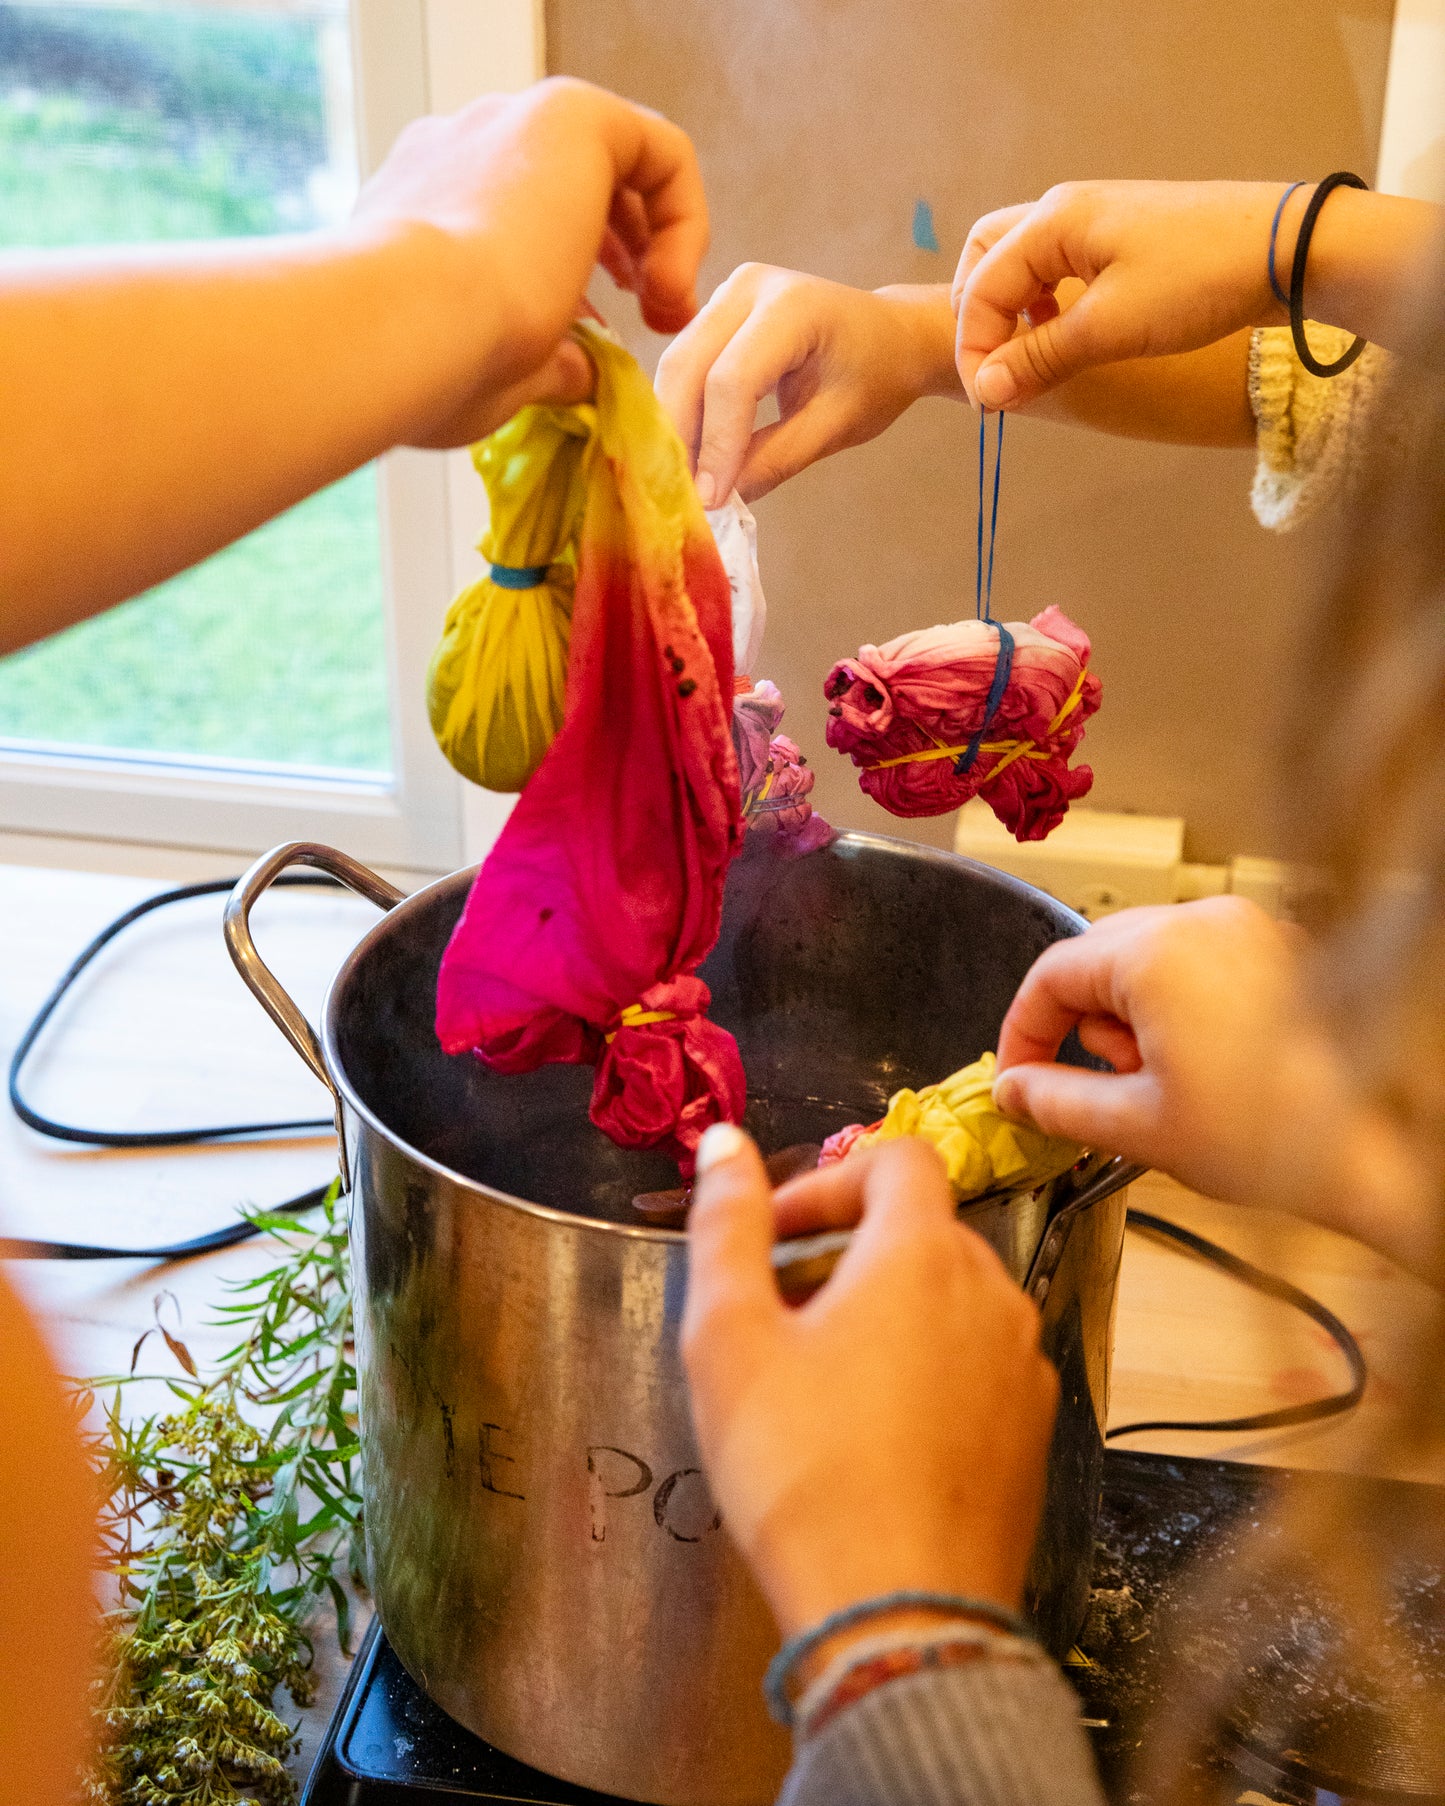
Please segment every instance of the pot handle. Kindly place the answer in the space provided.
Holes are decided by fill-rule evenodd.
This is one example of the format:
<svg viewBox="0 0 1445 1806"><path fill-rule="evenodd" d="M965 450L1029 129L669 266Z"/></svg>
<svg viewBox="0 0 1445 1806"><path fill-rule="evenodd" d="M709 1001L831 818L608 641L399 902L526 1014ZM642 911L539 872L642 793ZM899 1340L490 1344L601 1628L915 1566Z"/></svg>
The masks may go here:
<svg viewBox="0 0 1445 1806"><path fill-rule="evenodd" d="M1147 1166L1127 1161L1121 1156L1115 1156L1092 1168L1086 1168L1054 1210L1035 1253L1024 1283L1024 1289L1040 1308L1044 1304L1065 1249L1073 1222L1084 1210L1118 1192L1148 1171Z"/></svg>
<svg viewBox="0 0 1445 1806"><path fill-rule="evenodd" d="M343 852L315 843L289 842L259 857L237 882L228 899L223 916L226 946L241 978L309 1068L331 1093L336 1122L342 1190L350 1191L350 1177L339 1092L327 1068L321 1043L305 1016L260 957L251 934L249 918L253 905L288 866L303 865L318 869L386 911L404 899L404 893Z"/></svg>

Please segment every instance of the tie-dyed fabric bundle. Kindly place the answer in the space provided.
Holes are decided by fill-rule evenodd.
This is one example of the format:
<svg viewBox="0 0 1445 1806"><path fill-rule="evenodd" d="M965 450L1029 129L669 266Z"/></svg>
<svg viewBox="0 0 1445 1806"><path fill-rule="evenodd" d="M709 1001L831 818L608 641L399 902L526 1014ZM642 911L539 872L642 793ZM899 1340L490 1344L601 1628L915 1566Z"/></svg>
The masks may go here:
<svg viewBox="0 0 1445 1806"><path fill-rule="evenodd" d="M695 971L718 937L724 878L744 832L730 724L733 672L730 588L694 489L683 449L634 359L607 335L584 324L577 330L597 370L596 402L569 409L528 408L509 425L497 483L553 493L552 518L564 529L573 485L580 502L572 547L529 542L527 573L569 562L575 567L563 719L482 868L442 961L437 994L437 1034L448 1052L473 1051L497 1071L522 1072L552 1061L596 1063L591 1119L622 1146L668 1148L688 1174L700 1135L713 1121L742 1119L745 1078L733 1038L705 1018L710 993Z"/></svg>
<svg viewBox="0 0 1445 1806"><path fill-rule="evenodd" d="M880 647L869 645L834 666L824 685L829 707L828 744L854 760L863 790L897 816L918 817L950 812L980 793L1018 841L1041 840L1059 824L1070 803L1088 793L1094 777L1090 767L1068 765L1101 698L1101 682L1089 669L1089 636L1052 605L1027 624L970 619L905 634Z"/></svg>
<svg viewBox="0 0 1445 1806"><path fill-rule="evenodd" d="M992 1104L992 1087L997 1074L994 1053L985 1053L978 1061L938 1083L918 1090L904 1089L892 1096L886 1116L874 1125L850 1125L824 1142L819 1165L828 1165L866 1147L906 1135L927 1140L942 1156L955 1199L961 1202L996 1188L1031 1189L1067 1170L1082 1154L1080 1146L1003 1117Z"/></svg>
<svg viewBox="0 0 1445 1806"><path fill-rule="evenodd" d="M798 855L831 844L835 831L813 809L810 796L816 777L796 743L777 731L786 707L780 692L773 683L763 680L735 698L733 708L733 738L739 766L743 813L749 833L774 836L780 849Z"/></svg>

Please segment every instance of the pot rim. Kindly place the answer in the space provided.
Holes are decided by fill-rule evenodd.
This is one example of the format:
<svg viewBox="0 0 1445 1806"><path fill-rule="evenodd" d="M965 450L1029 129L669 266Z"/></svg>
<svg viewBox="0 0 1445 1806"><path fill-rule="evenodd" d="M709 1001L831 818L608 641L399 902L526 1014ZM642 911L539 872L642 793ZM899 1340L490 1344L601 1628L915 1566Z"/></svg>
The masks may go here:
<svg viewBox="0 0 1445 1806"><path fill-rule="evenodd" d="M347 1108L396 1150L432 1173L486 1201L514 1209L541 1220L641 1241L678 1244L687 1242L686 1229L620 1223L548 1206L476 1181L418 1149L389 1126L359 1097L340 1059L334 1030L340 994L354 971L402 913L439 889L466 881L468 889L481 863L431 879L386 911L349 952L329 983L321 1014L321 1042L327 1070ZM862 831L843 830L831 845L864 848L887 848L926 863L960 867L982 874L992 883L1030 898L1041 898L1084 931L1088 922L1065 904L1023 880L952 850ZM1029 1196L1040 1187L1023 1190L1002 1188L981 1194L958 1207L961 1216L974 1208ZM789 1238L800 1242L816 1237Z"/></svg>

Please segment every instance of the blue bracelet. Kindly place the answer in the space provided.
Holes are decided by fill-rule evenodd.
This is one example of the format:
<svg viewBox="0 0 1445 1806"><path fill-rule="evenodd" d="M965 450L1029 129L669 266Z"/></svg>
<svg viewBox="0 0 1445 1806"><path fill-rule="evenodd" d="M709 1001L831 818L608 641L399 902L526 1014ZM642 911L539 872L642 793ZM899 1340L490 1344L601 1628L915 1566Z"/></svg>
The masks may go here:
<svg viewBox="0 0 1445 1806"><path fill-rule="evenodd" d="M1271 228L1268 252L1268 278L1272 292L1281 305L1288 309L1290 305L1289 295L1285 292L1278 278L1276 261L1278 232L1284 209L1290 197L1296 190L1305 185L1304 181L1296 181L1286 188L1277 206Z"/></svg>
<svg viewBox="0 0 1445 1806"><path fill-rule="evenodd" d="M1036 1641L1034 1629L1022 1615L990 1599L922 1590L906 1589L854 1603L825 1617L821 1622L787 1640L768 1666L762 1688L771 1716L780 1724L791 1729L795 1714L786 1687L797 1664L829 1637L862 1622L899 1610L924 1609L954 1616L980 1619L1017 1637Z"/></svg>

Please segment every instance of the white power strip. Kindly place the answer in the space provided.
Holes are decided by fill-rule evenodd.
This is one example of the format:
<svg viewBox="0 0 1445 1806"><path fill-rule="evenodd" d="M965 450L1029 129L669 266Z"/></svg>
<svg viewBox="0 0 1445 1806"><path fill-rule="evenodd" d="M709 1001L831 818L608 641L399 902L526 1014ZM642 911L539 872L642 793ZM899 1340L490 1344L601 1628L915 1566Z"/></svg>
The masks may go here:
<svg viewBox="0 0 1445 1806"><path fill-rule="evenodd" d="M1274 916L1290 917L1301 886L1298 874L1281 861L1238 855L1226 865L1197 864L1184 860L1184 819L1134 815L1074 807L1044 842L1017 843L984 802L975 800L958 813L954 845L957 852L1022 878L1053 895L1091 920L1127 907L1174 902L1233 892L1250 898Z"/></svg>

